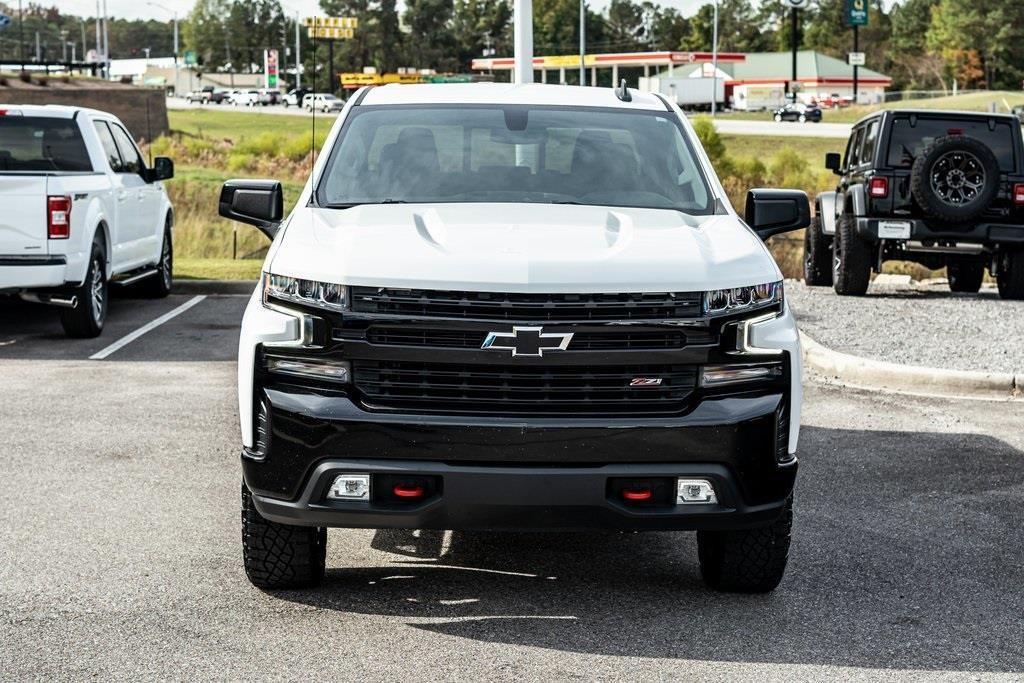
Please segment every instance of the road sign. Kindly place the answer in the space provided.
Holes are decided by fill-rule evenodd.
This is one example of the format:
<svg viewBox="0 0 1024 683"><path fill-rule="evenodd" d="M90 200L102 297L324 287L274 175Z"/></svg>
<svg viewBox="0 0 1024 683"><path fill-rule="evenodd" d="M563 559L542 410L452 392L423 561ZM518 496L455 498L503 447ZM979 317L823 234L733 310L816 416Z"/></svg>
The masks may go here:
<svg viewBox="0 0 1024 683"><path fill-rule="evenodd" d="M312 27L311 27L307 29L308 37L318 39L350 39L354 37L354 30L351 28Z"/></svg>
<svg viewBox="0 0 1024 683"><path fill-rule="evenodd" d="M866 62L866 53L862 52L849 52L848 55L848 64L851 66L864 66Z"/></svg>
<svg viewBox="0 0 1024 683"><path fill-rule="evenodd" d="M358 19L353 17L307 17L305 20L305 25L310 28L321 27L330 28L353 29L358 28Z"/></svg>
<svg viewBox="0 0 1024 683"><path fill-rule="evenodd" d="M783 0L783 3L787 8L800 9L806 8L809 4L809 0Z"/></svg>
<svg viewBox="0 0 1024 683"><path fill-rule="evenodd" d="M864 26L868 25L868 0L846 0L846 22L848 26Z"/></svg>
<svg viewBox="0 0 1024 683"><path fill-rule="evenodd" d="M183 56L185 65L189 66L193 66L197 64L197 56L196 51L192 50L186 50Z"/></svg>

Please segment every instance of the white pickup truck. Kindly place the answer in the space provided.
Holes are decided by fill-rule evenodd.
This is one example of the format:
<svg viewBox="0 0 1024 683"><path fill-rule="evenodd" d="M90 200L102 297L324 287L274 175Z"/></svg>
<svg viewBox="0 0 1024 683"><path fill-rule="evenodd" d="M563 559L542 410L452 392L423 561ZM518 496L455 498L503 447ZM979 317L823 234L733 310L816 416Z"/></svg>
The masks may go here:
<svg viewBox="0 0 1024 683"><path fill-rule="evenodd" d="M61 306L61 322L69 337L94 337L101 333L107 312L110 283L135 284L149 296L165 297L171 290L173 210L161 181L173 177L173 162L159 156L149 168L123 124L113 115L94 110L62 106L0 105L0 244L0 294L19 294L22 298Z"/></svg>

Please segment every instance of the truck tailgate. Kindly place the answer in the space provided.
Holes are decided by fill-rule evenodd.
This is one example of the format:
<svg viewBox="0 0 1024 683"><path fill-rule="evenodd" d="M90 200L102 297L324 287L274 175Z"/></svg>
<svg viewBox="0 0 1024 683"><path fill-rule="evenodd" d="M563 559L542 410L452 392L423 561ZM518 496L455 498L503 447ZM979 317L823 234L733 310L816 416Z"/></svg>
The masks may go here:
<svg viewBox="0 0 1024 683"><path fill-rule="evenodd" d="M0 174L0 204L3 208L0 212L0 255L47 255L47 224L46 209L48 176L42 175Z"/></svg>

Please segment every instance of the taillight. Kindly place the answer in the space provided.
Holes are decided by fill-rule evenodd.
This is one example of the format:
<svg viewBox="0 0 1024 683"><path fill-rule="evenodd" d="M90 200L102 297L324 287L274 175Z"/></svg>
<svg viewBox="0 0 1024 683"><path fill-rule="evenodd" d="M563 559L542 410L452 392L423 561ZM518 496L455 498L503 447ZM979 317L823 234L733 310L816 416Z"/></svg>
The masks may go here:
<svg viewBox="0 0 1024 683"><path fill-rule="evenodd" d="M874 176L869 181L869 195L873 198L886 198L889 193L889 185L888 178L883 176Z"/></svg>
<svg viewBox="0 0 1024 683"><path fill-rule="evenodd" d="M51 239L67 239L70 235L72 202L70 197L64 196L51 196L47 198L47 214L48 236Z"/></svg>
<svg viewBox="0 0 1024 683"><path fill-rule="evenodd" d="M1024 183L1022 183L1013 185L1013 200L1014 204L1020 205L1024 205Z"/></svg>

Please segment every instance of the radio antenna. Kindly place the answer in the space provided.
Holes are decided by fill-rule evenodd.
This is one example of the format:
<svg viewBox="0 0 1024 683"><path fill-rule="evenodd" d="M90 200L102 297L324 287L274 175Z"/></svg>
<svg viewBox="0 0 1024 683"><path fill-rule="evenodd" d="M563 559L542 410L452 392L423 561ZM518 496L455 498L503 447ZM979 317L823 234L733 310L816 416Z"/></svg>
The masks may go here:
<svg viewBox="0 0 1024 683"><path fill-rule="evenodd" d="M316 185L314 176L316 152L316 111L317 107L316 96L317 52L316 54L317 42L317 16L312 17L312 52L314 57L311 81L312 83L312 90L310 104L312 111L312 125L311 140L310 163L310 183L311 187L310 206L317 207L316 190Z"/></svg>

